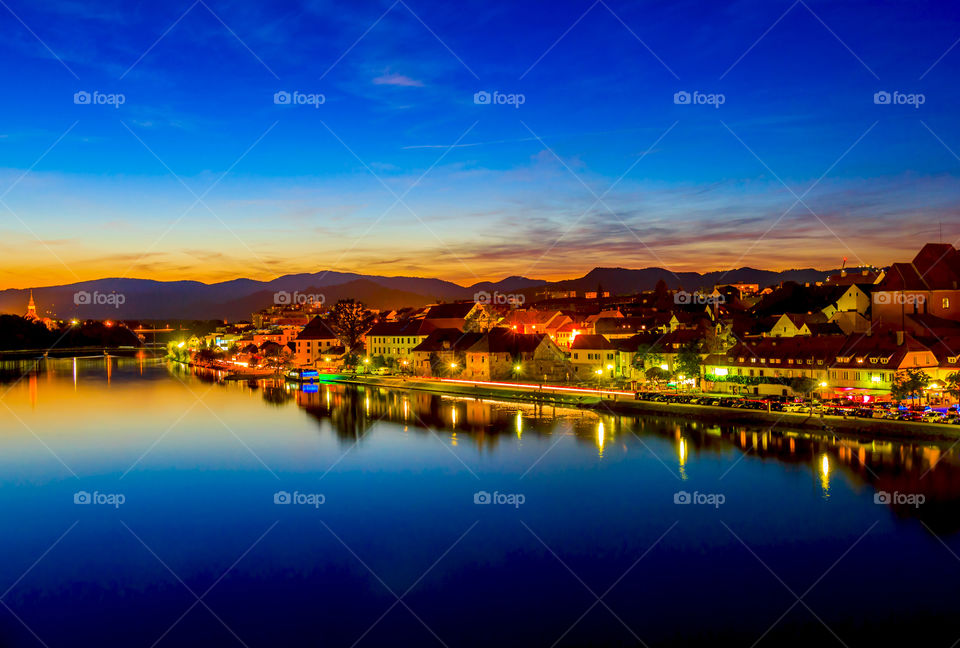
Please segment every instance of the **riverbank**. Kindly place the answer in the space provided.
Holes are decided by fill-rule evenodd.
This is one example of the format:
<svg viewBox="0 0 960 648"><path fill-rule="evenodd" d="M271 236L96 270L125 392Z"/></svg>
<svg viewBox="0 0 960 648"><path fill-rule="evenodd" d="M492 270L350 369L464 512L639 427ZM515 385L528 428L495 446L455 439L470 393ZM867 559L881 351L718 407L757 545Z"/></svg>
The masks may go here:
<svg viewBox="0 0 960 648"><path fill-rule="evenodd" d="M85 347L37 349L0 350L0 360L28 360L46 357L53 358L60 358L106 356L132 357L142 354L151 357L161 357L166 354L166 349L146 347Z"/></svg>
<svg viewBox="0 0 960 648"><path fill-rule="evenodd" d="M960 440L960 426L945 424L895 421L882 419L852 418L830 415L821 416L804 413L768 412L757 410L635 400L630 393L550 386L522 386L506 384L477 383L409 377L405 378L343 374L321 374L319 381L422 391L465 397L506 399L520 402L549 404L605 410L622 415L655 414L680 417L712 423L738 424L771 427L778 425L794 428L813 430L820 433L897 440Z"/></svg>

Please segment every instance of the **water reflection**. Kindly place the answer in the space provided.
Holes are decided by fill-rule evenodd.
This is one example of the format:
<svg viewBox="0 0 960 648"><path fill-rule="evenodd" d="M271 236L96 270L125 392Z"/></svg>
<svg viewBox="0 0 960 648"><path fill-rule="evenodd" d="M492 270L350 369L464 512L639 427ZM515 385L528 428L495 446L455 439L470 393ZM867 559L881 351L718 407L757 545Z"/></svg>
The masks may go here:
<svg viewBox="0 0 960 648"><path fill-rule="evenodd" d="M782 428L717 425L668 416L617 416L592 410L502 400L455 397L416 391L404 391L372 386L350 386L333 384L297 385L280 380L226 381L223 373L195 371L154 359L101 357L0 362L0 393L21 389L23 407L57 409L58 400L82 390L84 402L112 399L110 387L122 382L127 388L149 390L151 382L174 380L200 397L199 384L260 399L271 408L298 408L326 434L330 429L342 445L364 443L380 422L394 422L409 433L427 435L435 433L447 443L495 454L502 445L519 446L528 440L551 443L559 434L570 438L584 450L605 463L620 461L628 452L651 453L684 481L705 470L701 459L712 458L724 462L723 476L732 480L746 463L769 462L805 469L820 498L830 502L844 493L843 482L878 493L922 494L926 503L918 507L891 497L882 503L900 517L919 519L939 534L960 531L960 458L950 442L902 441L833 436ZM392 433L391 426L383 426L384 434Z"/></svg>
<svg viewBox="0 0 960 648"><path fill-rule="evenodd" d="M311 394L288 384L297 405L319 421L328 421L343 442L359 442L378 420L394 421L424 432L431 430L446 434L451 443L469 443L488 451L495 451L501 443L522 441L526 436L547 437L557 434L571 434L578 443L593 445L599 459L606 458L617 440L623 444L653 436L671 439L675 445L677 474L686 481L692 460L703 455L727 456L732 449L763 460L807 467L817 481L820 497L829 501L839 471L853 483L871 487L877 492L923 494L927 502L922 507L889 503L898 516L919 518L937 532L951 533L960 530L960 461L948 442L905 442L824 435L798 430L708 424L663 416L615 416L594 411L497 400L454 397L414 391L403 392L377 387L355 387L327 383ZM649 444L642 444L642 450L654 451ZM658 457L669 465L668 457Z"/></svg>

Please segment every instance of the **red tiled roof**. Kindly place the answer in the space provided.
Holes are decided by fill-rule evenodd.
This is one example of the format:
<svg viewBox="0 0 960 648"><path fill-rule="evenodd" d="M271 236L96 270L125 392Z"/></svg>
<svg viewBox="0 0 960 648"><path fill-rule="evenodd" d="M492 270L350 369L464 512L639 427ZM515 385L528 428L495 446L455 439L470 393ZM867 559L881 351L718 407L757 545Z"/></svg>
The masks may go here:
<svg viewBox="0 0 960 648"><path fill-rule="evenodd" d="M543 334L519 334L507 329L495 328L485 334L466 351L476 353L480 352L520 354L533 352L547 336Z"/></svg>
<svg viewBox="0 0 960 648"><path fill-rule="evenodd" d="M465 333L455 328L441 328L435 330L429 334L427 338L413 349L414 352L431 352L447 350L464 351L473 346L483 335L483 333L477 332L469 332Z"/></svg>
<svg viewBox="0 0 960 648"><path fill-rule="evenodd" d="M337 337L323 320L318 316L312 319L296 337L297 340L333 339L336 339Z"/></svg>
<svg viewBox="0 0 960 648"><path fill-rule="evenodd" d="M580 334L574 340L570 349L579 350L612 350L616 348L609 340L602 335Z"/></svg>

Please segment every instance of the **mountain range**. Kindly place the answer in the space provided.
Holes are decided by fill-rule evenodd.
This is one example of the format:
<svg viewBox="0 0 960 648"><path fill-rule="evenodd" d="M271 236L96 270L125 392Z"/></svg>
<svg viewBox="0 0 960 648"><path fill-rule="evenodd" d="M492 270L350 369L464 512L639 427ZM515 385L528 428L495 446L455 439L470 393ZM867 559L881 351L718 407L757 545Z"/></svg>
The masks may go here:
<svg viewBox="0 0 960 648"><path fill-rule="evenodd" d="M209 284L193 281L162 281L126 278L107 278L64 285L33 288L38 314L63 319L226 319L232 321L249 318L251 313L276 303L311 300L332 304L343 298L357 299L371 308L388 309L473 298L479 293L523 294L529 304L536 293L544 291L592 291L600 286L613 294L625 294L652 289L662 279L670 288L692 290L712 287L716 282L731 283L740 282L773 285L783 281L809 282L820 281L839 270L797 269L777 272L746 267L728 271L674 273L662 268L630 269L597 267L582 277L550 282L514 276L495 282L482 282L466 286L435 278L367 275L329 271L287 275L268 281L258 281L244 278ZM29 289L0 290L0 312L24 314L29 300Z"/></svg>

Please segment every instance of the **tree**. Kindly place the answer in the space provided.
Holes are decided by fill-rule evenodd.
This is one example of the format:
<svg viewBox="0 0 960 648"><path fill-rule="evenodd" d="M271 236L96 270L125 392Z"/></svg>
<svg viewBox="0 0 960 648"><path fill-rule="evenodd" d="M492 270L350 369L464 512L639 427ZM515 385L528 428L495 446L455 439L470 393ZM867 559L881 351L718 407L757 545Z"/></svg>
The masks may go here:
<svg viewBox="0 0 960 648"><path fill-rule="evenodd" d="M648 363L656 367L663 363L663 358L659 346L655 344L641 344L634 355L632 363L632 367L640 371L644 371Z"/></svg>
<svg viewBox="0 0 960 648"><path fill-rule="evenodd" d="M699 388L700 376L700 370L702 363L702 359L700 355L700 343L693 341L682 347L677 356L676 365L677 372L687 378L692 378L697 382L695 383Z"/></svg>
<svg viewBox="0 0 960 648"><path fill-rule="evenodd" d="M895 376L894 382L891 386L891 395L897 403L905 399L912 399L916 397L920 397L931 381L931 377L921 369L917 368L909 368L909 369L898 371Z"/></svg>
<svg viewBox="0 0 960 648"><path fill-rule="evenodd" d="M266 344L264 351L264 356L265 364L278 373L289 363L289 353L285 346Z"/></svg>
<svg viewBox="0 0 960 648"><path fill-rule="evenodd" d="M669 371L662 369L658 366L654 366L645 371L645 375L648 380L658 383L661 382L665 382L669 379L671 375Z"/></svg>
<svg viewBox="0 0 960 648"><path fill-rule="evenodd" d="M789 385L793 392L802 394L807 397L817 386L816 380L810 377L804 377L798 376L791 379Z"/></svg>
<svg viewBox="0 0 960 648"><path fill-rule="evenodd" d="M950 395L955 401L960 402L960 371L954 372L948 375L945 380L946 393Z"/></svg>
<svg viewBox="0 0 960 648"><path fill-rule="evenodd" d="M360 303L351 299L338 301L329 316L328 325L343 345L348 353L353 353L360 344L361 339L369 329L375 316Z"/></svg>

